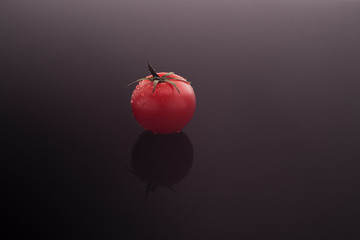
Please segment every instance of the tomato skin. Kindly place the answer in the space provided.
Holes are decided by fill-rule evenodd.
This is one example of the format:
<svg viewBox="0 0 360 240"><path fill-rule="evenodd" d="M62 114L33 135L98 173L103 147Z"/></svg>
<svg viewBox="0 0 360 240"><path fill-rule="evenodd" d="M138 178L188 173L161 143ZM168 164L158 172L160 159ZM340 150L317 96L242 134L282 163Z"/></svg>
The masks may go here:
<svg viewBox="0 0 360 240"><path fill-rule="evenodd" d="M156 86L154 93L153 90L153 82L149 80L140 81L133 93L131 99L131 103L133 114L136 119L143 128L150 131L155 134L166 134L180 132L187 124L191 119L195 110L196 100L194 91L190 84L190 83L179 80L172 80L176 85L180 92L180 94L174 86L169 83L163 82L159 82ZM168 77L185 79L178 75L173 74ZM162 71L161 73L157 73L160 77L167 73Z"/></svg>

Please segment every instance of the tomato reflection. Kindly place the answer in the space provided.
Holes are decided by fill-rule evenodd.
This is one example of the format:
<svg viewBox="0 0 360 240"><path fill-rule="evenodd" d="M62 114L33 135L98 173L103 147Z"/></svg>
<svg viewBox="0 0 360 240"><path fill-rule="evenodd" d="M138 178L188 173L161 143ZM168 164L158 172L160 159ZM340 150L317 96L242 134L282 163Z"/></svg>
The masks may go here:
<svg viewBox="0 0 360 240"><path fill-rule="evenodd" d="M145 131L140 134L137 140L133 146L131 157L131 168L127 167L129 171L138 176L141 181L147 183L146 200L150 192L154 192L157 187L164 187L173 190L173 186L185 178L189 172L191 168L193 160L193 147L191 141L184 132L162 135L155 135L148 131Z"/></svg>

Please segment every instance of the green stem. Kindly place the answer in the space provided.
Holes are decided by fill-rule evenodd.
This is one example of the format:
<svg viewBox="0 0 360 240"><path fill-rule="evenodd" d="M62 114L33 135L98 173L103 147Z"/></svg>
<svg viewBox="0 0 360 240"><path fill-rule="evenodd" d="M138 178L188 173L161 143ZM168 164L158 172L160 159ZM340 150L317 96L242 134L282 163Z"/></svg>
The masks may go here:
<svg viewBox="0 0 360 240"><path fill-rule="evenodd" d="M153 76L153 77L157 77L160 78L160 77L156 72L148 60L148 68L150 72Z"/></svg>

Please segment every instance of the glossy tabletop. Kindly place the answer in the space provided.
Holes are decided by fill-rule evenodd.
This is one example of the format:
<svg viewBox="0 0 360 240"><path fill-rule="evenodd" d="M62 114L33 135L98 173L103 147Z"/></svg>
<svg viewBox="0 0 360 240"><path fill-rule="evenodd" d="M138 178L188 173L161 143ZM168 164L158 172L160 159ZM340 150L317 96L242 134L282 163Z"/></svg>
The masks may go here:
<svg viewBox="0 0 360 240"><path fill-rule="evenodd" d="M360 239L360 2L355 0L269 0L216 1L194 0L170 1L120 0L6 1L0 1L0 87L3 148L1 166L2 215L6 220L4 239L156 239L161 240L246 239ZM144 132L132 115L130 99L134 86L123 88L130 82L148 75L146 64L149 59L158 71L172 71L188 79L194 88L197 102L195 114L182 133L163 136Z"/></svg>

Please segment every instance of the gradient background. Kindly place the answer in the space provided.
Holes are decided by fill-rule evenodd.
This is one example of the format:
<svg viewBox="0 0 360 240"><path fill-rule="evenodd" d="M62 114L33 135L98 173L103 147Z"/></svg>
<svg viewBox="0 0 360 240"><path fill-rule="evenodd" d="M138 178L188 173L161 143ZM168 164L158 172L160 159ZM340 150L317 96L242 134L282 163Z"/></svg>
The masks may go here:
<svg viewBox="0 0 360 240"><path fill-rule="evenodd" d="M350 0L221 0L206 1L134 0L1 0L0 8L0 80L3 148L1 160L1 189L2 215L6 220L4 239L151 239L360 239L360 126L360 1ZM147 75L146 62L149 58L157 71L174 71L191 81L197 97L197 108L193 118L184 131L191 145L176 141L179 153L169 152L160 145L157 152L149 154L142 169L156 169L173 175L172 168L157 167L163 151L180 166L178 174L182 180L173 185L175 192L160 186L145 199L146 181L128 171L133 165L131 156L137 138L143 131L131 114L130 97L133 88L123 89L129 82ZM181 153L185 159L171 157Z"/></svg>

